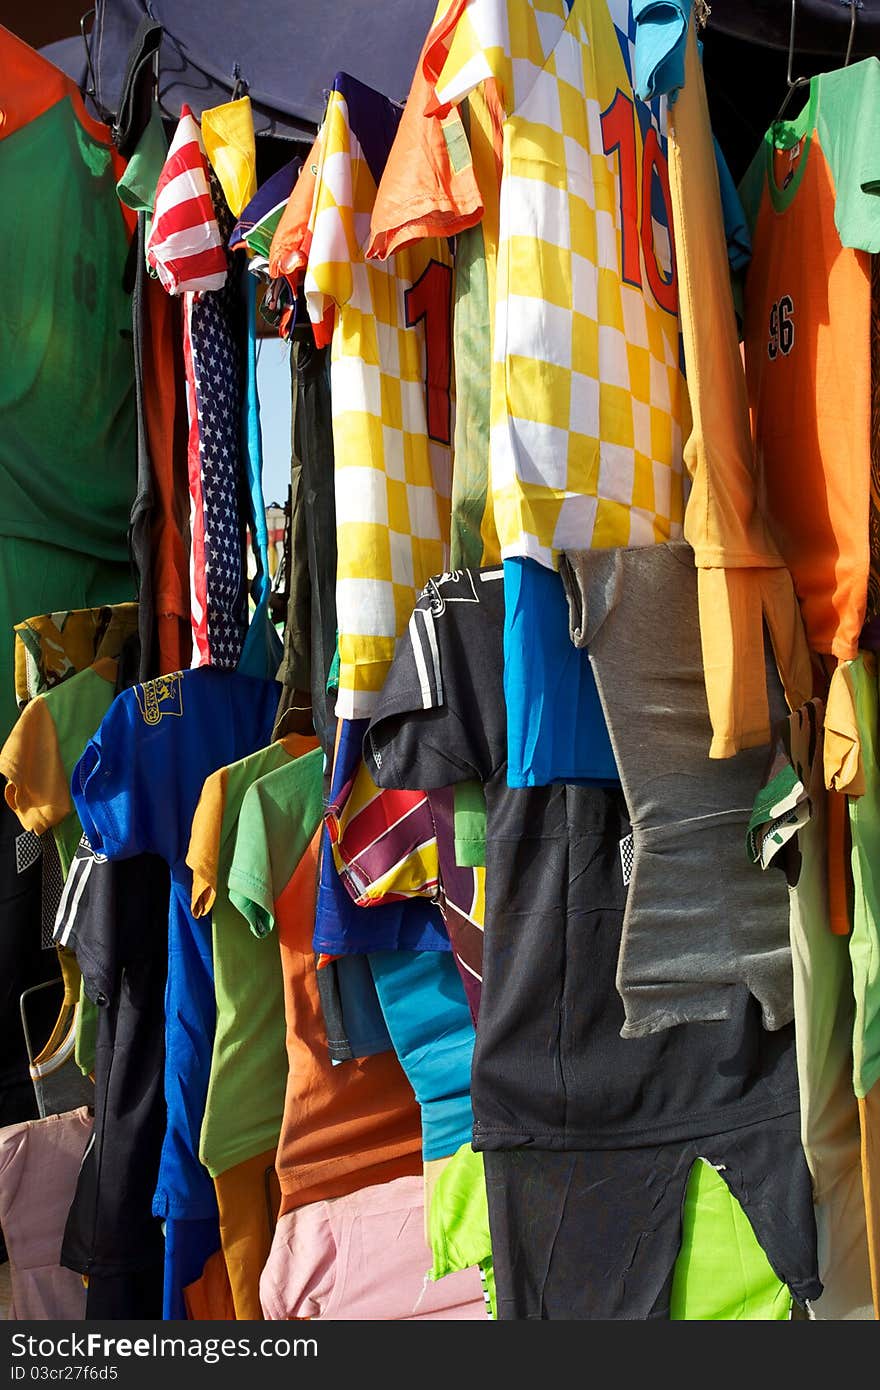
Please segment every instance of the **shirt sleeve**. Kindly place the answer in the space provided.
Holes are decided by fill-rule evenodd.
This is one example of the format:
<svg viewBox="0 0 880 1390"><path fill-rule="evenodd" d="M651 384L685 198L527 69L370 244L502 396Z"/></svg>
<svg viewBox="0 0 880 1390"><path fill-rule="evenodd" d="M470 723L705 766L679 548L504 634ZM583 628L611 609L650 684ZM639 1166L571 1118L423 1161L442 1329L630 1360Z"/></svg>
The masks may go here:
<svg viewBox="0 0 880 1390"><path fill-rule="evenodd" d="M242 802L228 883L230 901L246 919L255 935L265 937L275 927L275 904L290 882L321 822L323 794L322 750L315 750L259 779L248 788Z"/></svg>
<svg viewBox="0 0 880 1390"><path fill-rule="evenodd" d="M439 621L432 611L430 595L420 597L404 635L398 641L396 653L374 716L366 732L363 747L364 762L377 785L427 791L475 778L485 781L492 769L472 671L473 651L464 642L456 642L447 625L455 622L448 606Z"/></svg>
<svg viewBox="0 0 880 1390"><path fill-rule="evenodd" d="M818 132L821 146L831 170L835 193L835 223L842 245L874 254L880 250L880 92L880 58L870 57L860 62L822 75L819 80Z"/></svg>
<svg viewBox="0 0 880 1390"><path fill-rule="evenodd" d="M303 283L306 302L312 324L318 326L324 323L332 306L348 304L354 289L353 263L359 255L354 226L354 174L350 131L344 99L335 90L330 96L321 134L321 157L308 229L308 262Z"/></svg>
<svg viewBox="0 0 880 1390"><path fill-rule="evenodd" d="M357 905L367 907L419 897L436 898L439 890L439 861L435 823L428 800L423 792L378 788L362 762L355 777L344 789L343 795L330 804L325 815L336 869L349 894Z"/></svg>
<svg viewBox="0 0 880 1390"><path fill-rule="evenodd" d="M263 797L259 780L247 790L242 803L234 852L228 880L229 901L245 918L255 936L262 939L273 930L275 925L275 886Z"/></svg>
<svg viewBox="0 0 880 1390"><path fill-rule="evenodd" d="M433 236L452 237L481 221L485 204L477 182L471 150L460 110L453 106L445 116L426 116L425 111L433 92L425 71L423 50L398 130L382 174L371 217L371 240L366 256L382 260L418 240ZM425 47L430 46L433 37L429 34Z"/></svg>
<svg viewBox="0 0 880 1390"><path fill-rule="evenodd" d="M228 769L223 767L206 779L194 816L186 862L193 872L192 899L191 904L193 917L203 916L212 910L217 892L221 832L228 780Z"/></svg>
<svg viewBox="0 0 880 1390"><path fill-rule="evenodd" d="M163 797L163 787L173 786L177 769L173 733L174 721L166 717L151 725L142 714L136 694L144 687L134 687L118 695L73 770L70 793L83 830L94 850L109 859L125 858L144 851L155 852L171 862L177 858L179 807L173 792Z"/></svg>
<svg viewBox="0 0 880 1390"><path fill-rule="evenodd" d="M311 218L321 157L321 133L319 132L301 169L273 236L269 250L269 273L273 278L286 277L295 293L302 280L308 260Z"/></svg>
<svg viewBox="0 0 880 1390"><path fill-rule="evenodd" d="M45 699L38 696L24 709L0 752L0 774L6 777L5 799L25 829L40 834L61 823L73 809L54 722Z"/></svg>
<svg viewBox="0 0 880 1390"><path fill-rule="evenodd" d="M433 81L433 94L426 109L428 114L440 114L459 103L481 83L494 78L506 114L510 116L528 96L566 27L569 8L565 0L455 0L446 8L441 6L432 28L433 41L425 50L425 66Z"/></svg>

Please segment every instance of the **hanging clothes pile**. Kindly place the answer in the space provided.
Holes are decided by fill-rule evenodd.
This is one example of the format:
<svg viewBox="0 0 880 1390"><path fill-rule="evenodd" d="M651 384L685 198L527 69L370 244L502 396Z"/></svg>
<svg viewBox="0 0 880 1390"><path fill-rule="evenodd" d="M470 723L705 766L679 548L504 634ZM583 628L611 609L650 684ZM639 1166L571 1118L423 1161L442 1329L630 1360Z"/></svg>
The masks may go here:
<svg viewBox="0 0 880 1390"><path fill-rule="evenodd" d="M876 937L878 917L877 425L876 162L880 62L874 57L812 79L801 115L773 125L737 190L712 132L697 29L707 20L682 0L439 0L404 106L344 70L334 74L313 140L266 170L247 95L164 125L149 100L126 131L117 198L139 219L132 317L139 434L130 544L139 584L125 646L66 655L49 690L30 686L0 757L8 807L24 831L56 837L63 885L51 933L70 976L63 1010L93 1017L91 1143L74 1184L45 1304L69 1297L68 1272L89 1279L82 1316L296 1320L765 1320L878 1318ZM255 363L258 333L288 344L293 409L282 593L274 595ZM26 619L21 648L39 650L42 620Z"/></svg>

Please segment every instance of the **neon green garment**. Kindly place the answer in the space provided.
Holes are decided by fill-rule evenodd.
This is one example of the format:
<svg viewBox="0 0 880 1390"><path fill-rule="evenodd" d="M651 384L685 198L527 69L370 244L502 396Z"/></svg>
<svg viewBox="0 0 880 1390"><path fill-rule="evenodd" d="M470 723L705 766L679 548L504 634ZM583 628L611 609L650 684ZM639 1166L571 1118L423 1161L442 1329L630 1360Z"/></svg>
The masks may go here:
<svg viewBox="0 0 880 1390"><path fill-rule="evenodd" d="M692 1168L686 1192L682 1223L682 1241L675 1267L670 1304L670 1320L789 1320L792 1300L788 1288L775 1275L738 1200L731 1194L724 1180L709 1163L699 1160Z"/></svg>
<svg viewBox="0 0 880 1390"><path fill-rule="evenodd" d="M466 781L454 785L454 825L455 857L457 865L464 868L484 867L486 863L486 805L483 785L478 781Z"/></svg>
<svg viewBox="0 0 880 1390"><path fill-rule="evenodd" d="M228 884L233 857L247 864L249 821L240 815L246 792L264 777L283 768L297 788L292 800L291 833L301 824L308 845L322 815L322 752L310 741L293 734L210 776L205 784L194 820L187 862L193 870L193 911L196 916L211 912L215 996L217 1013L207 1097L200 1137L199 1158L213 1177L277 1145L283 1114L288 1067L282 967L277 932L259 939L230 900ZM298 757L295 752L304 746L313 749Z"/></svg>
<svg viewBox="0 0 880 1390"><path fill-rule="evenodd" d="M474 1266L480 1268L491 1316L497 1318L496 1296L483 1159L482 1153L475 1152L467 1142L459 1148L440 1174L434 1187L427 1216L427 1234L433 1262L428 1276L435 1281L449 1274Z"/></svg>
<svg viewBox="0 0 880 1390"><path fill-rule="evenodd" d="M694 1164L687 1186L682 1219L682 1243L675 1267L671 1297L670 1320L788 1320L791 1312L791 1293L773 1272L742 1208L714 1167L703 1161ZM493 1319L497 1316L490 1231L482 1155L466 1144L460 1148L436 1180L427 1217L428 1238L433 1258L432 1280L477 1264L483 1273Z"/></svg>
<svg viewBox="0 0 880 1390"><path fill-rule="evenodd" d="M880 714L876 658L873 653L864 652L846 665L851 678L865 774L866 789L863 796L848 798L852 844L852 865L854 885L853 929L849 941L855 1003L853 1038L853 1086L857 1098L865 1098L880 1077L880 770L878 766L878 718Z"/></svg>

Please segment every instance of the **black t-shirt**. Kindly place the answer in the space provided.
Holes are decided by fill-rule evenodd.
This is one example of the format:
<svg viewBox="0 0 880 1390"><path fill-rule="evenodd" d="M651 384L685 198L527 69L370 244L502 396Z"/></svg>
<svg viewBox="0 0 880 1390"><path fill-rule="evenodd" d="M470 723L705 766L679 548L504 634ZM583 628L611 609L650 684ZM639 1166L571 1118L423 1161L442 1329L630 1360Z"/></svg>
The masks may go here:
<svg viewBox="0 0 880 1390"><path fill-rule="evenodd" d="M623 864L629 821L620 789L565 785L511 790L506 779L506 720L503 684L503 570L497 568L447 574L429 582L415 606L364 741L364 757L378 785L428 790L475 777L485 782L487 810L486 905L483 990L472 1072L475 1149L501 1149L530 1144L549 1149L622 1148L701 1137L799 1109L793 1024L770 1034L763 1028L758 1005L743 986L729 1020L678 1026L642 1039L620 1038L625 1013L614 983L626 895Z"/></svg>
<svg viewBox="0 0 880 1390"><path fill-rule="evenodd" d="M112 863L95 853L84 836L72 862L56 924L56 941L75 951L88 996L98 1007L95 1068L95 1135L83 1161L64 1236L60 1261L65 1267L96 1276L118 1275L162 1265L164 1247L161 1226L151 1211L165 1129L164 1070L164 996L167 965L169 870L163 859L145 854ZM129 1308L128 1316L161 1316L161 1281L156 1311Z"/></svg>

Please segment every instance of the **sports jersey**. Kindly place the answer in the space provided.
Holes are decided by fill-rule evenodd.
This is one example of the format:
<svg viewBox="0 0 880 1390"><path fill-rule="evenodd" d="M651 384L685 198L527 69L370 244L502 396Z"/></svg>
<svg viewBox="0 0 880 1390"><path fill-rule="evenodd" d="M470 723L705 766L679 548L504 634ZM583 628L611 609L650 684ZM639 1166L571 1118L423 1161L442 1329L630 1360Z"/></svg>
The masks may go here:
<svg viewBox="0 0 880 1390"><path fill-rule="evenodd" d="M680 535L683 511L681 446L688 405L679 360L676 280L670 235L665 158L665 98L647 105L634 99L632 77L634 27L629 0L580 0L522 4L517 0L475 0L451 5L434 26L435 43L426 53L435 92L429 111L441 113L493 78L504 115L491 403L491 481L495 519L503 557L523 554L552 567L565 547L652 543Z"/></svg>
<svg viewBox="0 0 880 1390"><path fill-rule="evenodd" d="M284 1113L275 1163L282 1194L281 1214L306 1203L340 1195L372 1183L421 1172L421 1140L418 1105L393 1050L335 1065L330 1057L318 988L315 956L312 945L318 845L317 833L309 843L301 813L301 771L294 762L258 780L245 794L228 882L230 898L258 936L265 937L277 927L283 972L288 1063Z"/></svg>
<svg viewBox="0 0 880 1390"><path fill-rule="evenodd" d="M869 561L870 420L870 254L880 251L880 59L872 58L811 78L808 101L795 119L775 124L766 134L739 188L752 231L753 253L744 287L744 346L760 496L771 530L792 573L811 649L846 660L855 656L866 610Z"/></svg>
<svg viewBox="0 0 880 1390"><path fill-rule="evenodd" d="M29 701L51 689L75 673L86 669L102 659L119 657L126 641L138 631L138 607L136 603L122 603L79 609L67 609L44 612L17 622L14 628L15 699L21 711Z"/></svg>
<svg viewBox="0 0 880 1390"><path fill-rule="evenodd" d="M341 657L337 715L348 720L369 716L418 592L429 575L445 568L448 557L452 419L451 338L452 288L451 254L444 240L424 240L381 263L365 259L370 214L385 161L400 118L400 108L347 74L336 75L321 131L320 165L308 225L301 228L300 243L280 261L284 270L307 257L303 288L319 346L328 314L332 314L331 391L336 476L337 562L336 603Z"/></svg>
<svg viewBox="0 0 880 1390"><path fill-rule="evenodd" d="M216 1201L212 1182L197 1158L214 1034L215 1005L209 921L191 915L192 873L185 860L195 808L205 780L213 771L269 743L279 691L277 684L206 668L164 676L119 694L73 772L72 798L92 848L113 860L144 852L156 853L170 865L169 966L166 1006L165 1092L168 1116L153 1213L178 1228L166 1242L165 1316L183 1316L182 1288L200 1274L205 1261L219 1244ZM188 1225L199 1228L192 1251L187 1251Z"/></svg>
<svg viewBox="0 0 880 1390"><path fill-rule="evenodd" d="M552 783L619 783L617 767L588 656L572 646L568 626L568 611L563 583L559 576L527 557L504 560L504 687L507 716L507 776L510 787L542 786Z"/></svg>
<svg viewBox="0 0 880 1390"><path fill-rule="evenodd" d="M490 409L491 315L494 293L501 163L501 122L482 89L437 120L423 115L433 91L424 56L433 47L433 26L420 55L401 120L380 182L372 213L369 257L382 260L424 237L454 237L453 355L456 405L450 531L450 565L454 568L499 562L500 554L488 482Z"/></svg>
<svg viewBox="0 0 880 1390"><path fill-rule="evenodd" d="M854 992L849 940L829 930L828 840L823 764L823 701L813 698L776 728L774 755L755 801L748 839L750 857L765 870L773 863L782 868L789 885L796 1040L803 1148L813 1180L823 1294L815 1309L818 1320L872 1317L865 1199L862 1192L859 1112L853 1081ZM849 662L840 669L852 675Z"/></svg>
<svg viewBox="0 0 880 1390"><path fill-rule="evenodd" d="M228 900L227 879L236 843L240 810L248 788L261 777L296 760L301 791L294 803L309 840L320 822L322 806L322 757L313 740L292 735L212 774L205 782L193 820L187 863L193 872L192 909L195 918L210 915L217 1014L210 1073L198 1155L213 1178L276 1144L283 1110L286 1068L283 984L277 938L256 941L241 915Z"/></svg>
<svg viewBox="0 0 880 1390"><path fill-rule="evenodd" d="M23 825L39 834L53 828L63 875L65 879L82 832L70 798L70 777L85 745L96 730L113 699L118 663L105 657L29 703L0 751L0 771L7 779L4 797Z"/></svg>

